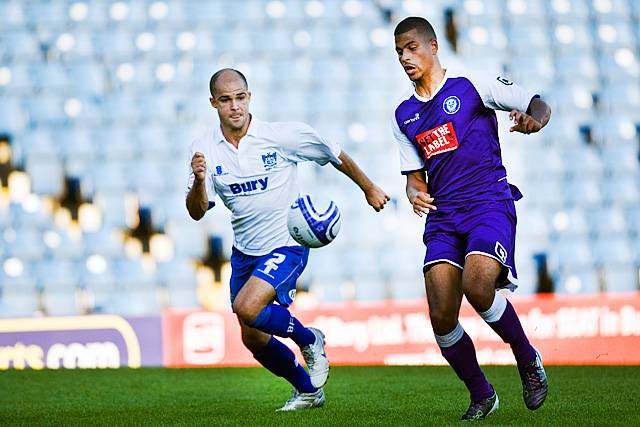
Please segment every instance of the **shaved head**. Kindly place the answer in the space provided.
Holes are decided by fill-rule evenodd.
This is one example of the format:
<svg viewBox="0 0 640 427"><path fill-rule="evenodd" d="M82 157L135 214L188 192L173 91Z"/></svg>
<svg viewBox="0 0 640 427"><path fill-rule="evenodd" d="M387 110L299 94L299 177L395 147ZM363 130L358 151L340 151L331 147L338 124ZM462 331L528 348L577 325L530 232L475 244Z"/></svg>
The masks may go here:
<svg viewBox="0 0 640 427"><path fill-rule="evenodd" d="M420 36L424 38L424 41L428 42L433 39L437 40L435 32L431 24L425 19L421 17L408 17L398 23L394 31L394 36L397 36L415 29Z"/></svg>
<svg viewBox="0 0 640 427"><path fill-rule="evenodd" d="M216 87L218 80L223 81L230 81L235 79L239 79L243 82L245 89L248 89L248 84L246 78L240 71L230 68L224 68L214 73L210 80L210 92L213 98L215 97Z"/></svg>

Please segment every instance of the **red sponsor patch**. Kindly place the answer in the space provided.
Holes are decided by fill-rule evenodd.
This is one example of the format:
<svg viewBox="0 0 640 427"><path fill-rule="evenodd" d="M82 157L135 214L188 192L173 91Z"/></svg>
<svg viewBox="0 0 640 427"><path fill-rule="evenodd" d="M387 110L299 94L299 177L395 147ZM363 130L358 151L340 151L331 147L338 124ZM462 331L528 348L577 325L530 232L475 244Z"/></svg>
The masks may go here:
<svg viewBox="0 0 640 427"><path fill-rule="evenodd" d="M457 149L459 145L453 126L452 122L447 122L447 123L422 133L416 136L417 143L420 145L427 159L434 155L450 151Z"/></svg>

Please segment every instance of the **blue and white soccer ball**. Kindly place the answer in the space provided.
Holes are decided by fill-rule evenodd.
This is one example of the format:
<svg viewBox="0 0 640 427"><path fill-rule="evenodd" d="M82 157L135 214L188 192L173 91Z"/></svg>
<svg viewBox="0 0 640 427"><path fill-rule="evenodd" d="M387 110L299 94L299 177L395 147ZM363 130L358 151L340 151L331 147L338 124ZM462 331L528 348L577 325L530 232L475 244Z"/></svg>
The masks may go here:
<svg viewBox="0 0 640 427"><path fill-rule="evenodd" d="M325 203L321 206L314 203L309 195L302 195L291 205L288 214L288 228L291 235L295 241L304 246L312 248L322 247L328 244L335 239L340 229L341 222L339 209L333 201L328 202L328 208Z"/></svg>

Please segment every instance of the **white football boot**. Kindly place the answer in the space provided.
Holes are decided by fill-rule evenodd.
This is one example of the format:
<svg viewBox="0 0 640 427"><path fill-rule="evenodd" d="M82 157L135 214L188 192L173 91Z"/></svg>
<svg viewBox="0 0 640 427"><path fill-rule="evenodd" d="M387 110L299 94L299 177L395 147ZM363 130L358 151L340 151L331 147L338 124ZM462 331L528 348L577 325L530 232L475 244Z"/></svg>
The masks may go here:
<svg viewBox="0 0 640 427"><path fill-rule="evenodd" d="M324 349L324 334L318 329L310 327L309 330L314 334L316 338L313 344L306 346L301 349L302 354L309 372L311 383L314 387L319 388L323 387L327 381L330 367L329 362Z"/></svg>
<svg viewBox="0 0 640 427"><path fill-rule="evenodd" d="M283 407L276 411L293 411L318 407L322 407L325 402L325 397L322 387L313 393L300 393L294 387L292 397L285 403Z"/></svg>

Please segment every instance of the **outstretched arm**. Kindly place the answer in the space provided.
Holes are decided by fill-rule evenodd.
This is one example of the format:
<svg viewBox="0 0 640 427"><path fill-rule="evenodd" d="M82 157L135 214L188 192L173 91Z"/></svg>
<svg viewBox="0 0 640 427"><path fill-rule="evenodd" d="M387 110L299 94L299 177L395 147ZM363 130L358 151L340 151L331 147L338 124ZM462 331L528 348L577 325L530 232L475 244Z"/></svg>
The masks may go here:
<svg viewBox="0 0 640 427"><path fill-rule="evenodd" d="M437 210L436 206L433 204L434 200L428 192L428 189L425 172L423 171L416 171L407 174L406 193L410 203L411 203L414 211L418 216L422 217L423 213L427 213L431 210Z"/></svg>
<svg viewBox="0 0 640 427"><path fill-rule="evenodd" d="M534 97L531 101L526 113L515 110L512 110L509 115L509 119L514 121L514 126L510 127L510 132L518 132L528 134L537 132L543 128L549 121L551 114L551 110L548 104L543 101L538 97Z"/></svg>
<svg viewBox="0 0 640 427"><path fill-rule="evenodd" d="M381 210L390 198L385 192L371 181L367 176L351 158L347 153L343 150L338 157L343 162L339 165L334 164L334 167L347 176L361 188L365 195L367 202L371 206L377 211Z"/></svg>
<svg viewBox="0 0 640 427"><path fill-rule="evenodd" d="M209 203L206 190L205 178L206 174L206 164L204 156L202 153L196 152L192 158L191 165L194 175L194 180L186 199L186 203L187 209L191 217L195 220L201 219L205 214L207 212Z"/></svg>

